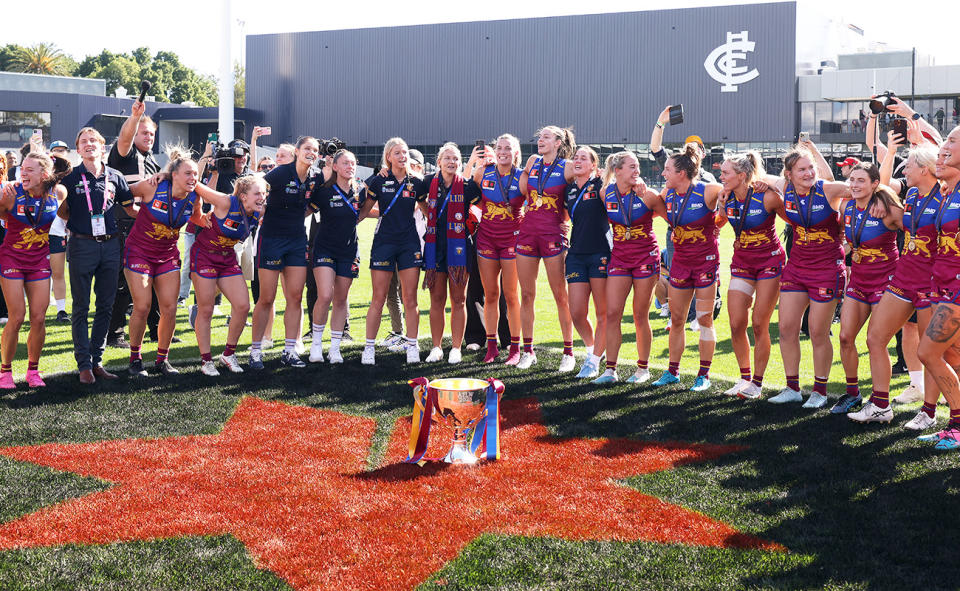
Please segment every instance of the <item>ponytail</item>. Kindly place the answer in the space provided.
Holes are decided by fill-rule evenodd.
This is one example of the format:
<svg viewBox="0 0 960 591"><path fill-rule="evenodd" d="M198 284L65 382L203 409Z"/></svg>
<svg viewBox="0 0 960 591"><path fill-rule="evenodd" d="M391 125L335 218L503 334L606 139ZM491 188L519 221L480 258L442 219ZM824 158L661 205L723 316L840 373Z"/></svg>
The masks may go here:
<svg viewBox="0 0 960 591"><path fill-rule="evenodd" d="M574 133L571 128L562 128L552 125L543 127L539 130L537 135L546 132L553 134L559 140L559 144L557 150L557 158L570 159L576 151L577 147Z"/></svg>
<svg viewBox="0 0 960 591"><path fill-rule="evenodd" d="M29 159L36 161L44 172L46 177L41 184L42 192L45 194L49 192L72 170L72 166L69 160L61 156L53 154L49 155L42 152L29 152L24 158L24 160Z"/></svg>
<svg viewBox="0 0 960 591"><path fill-rule="evenodd" d="M637 157L632 152L626 151L621 151L608 156L605 161L605 169L602 187L603 186L605 190L611 183L615 174L615 171L622 168L626 160L631 159L637 160Z"/></svg>
<svg viewBox="0 0 960 591"><path fill-rule="evenodd" d="M744 153L733 155L726 159L737 173L744 173L746 176L745 183L748 187L755 181L762 176L765 172L761 156L757 151L752 150Z"/></svg>
<svg viewBox="0 0 960 591"><path fill-rule="evenodd" d="M698 145L694 143L687 143L684 147L681 152L673 155L669 158L673 163L674 167L685 174L689 180L693 180L698 174L702 160Z"/></svg>
<svg viewBox="0 0 960 591"><path fill-rule="evenodd" d="M164 169L165 174L173 175L184 163L193 162L191 150L179 144L166 145L164 149L169 159L167 164Z"/></svg>

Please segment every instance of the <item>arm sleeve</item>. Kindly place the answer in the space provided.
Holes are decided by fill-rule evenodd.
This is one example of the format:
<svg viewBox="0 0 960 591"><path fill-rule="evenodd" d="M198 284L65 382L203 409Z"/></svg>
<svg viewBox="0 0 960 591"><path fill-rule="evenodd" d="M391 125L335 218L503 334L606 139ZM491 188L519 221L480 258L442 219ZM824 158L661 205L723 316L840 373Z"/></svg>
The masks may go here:
<svg viewBox="0 0 960 591"><path fill-rule="evenodd" d="M475 183L473 179L468 179L464 185L464 198L468 204L473 204L477 203L481 200L482 194L479 186Z"/></svg>
<svg viewBox="0 0 960 591"><path fill-rule="evenodd" d="M125 178L119 174L114 174L113 181L116 189L115 196L116 203L123 207L133 206L134 201L134 197Z"/></svg>
<svg viewBox="0 0 960 591"><path fill-rule="evenodd" d="M652 153L655 160L661 168L664 168L667 158L666 150L661 148L660 150Z"/></svg>

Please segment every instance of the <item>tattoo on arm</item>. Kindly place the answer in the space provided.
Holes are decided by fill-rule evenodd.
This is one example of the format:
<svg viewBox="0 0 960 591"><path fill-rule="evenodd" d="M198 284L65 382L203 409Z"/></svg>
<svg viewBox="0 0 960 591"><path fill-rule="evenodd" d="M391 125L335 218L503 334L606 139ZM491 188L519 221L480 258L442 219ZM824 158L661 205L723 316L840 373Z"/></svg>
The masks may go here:
<svg viewBox="0 0 960 591"><path fill-rule="evenodd" d="M954 316L953 310L946 306L941 305L937 308L932 317L926 330L926 334L933 342L942 343L949 342L956 334L960 326L960 320Z"/></svg>

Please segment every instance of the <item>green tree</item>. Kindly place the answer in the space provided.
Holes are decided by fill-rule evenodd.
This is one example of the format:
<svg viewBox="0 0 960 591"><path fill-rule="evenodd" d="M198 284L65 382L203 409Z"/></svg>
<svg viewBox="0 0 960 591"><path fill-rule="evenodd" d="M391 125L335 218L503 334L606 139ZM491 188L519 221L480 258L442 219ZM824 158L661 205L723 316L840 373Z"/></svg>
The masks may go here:
<svg viewBox="0 0 960 591"><path fill-rule="evenodd" d="M245 107L245 68L238 62L234 62L234 102L236 107Z"/></svg>
<svg viewBox="0 0 960 591"><path fill-rule="evenodd" d="M13 62L14 56L20 51L24 49L23 47L15 44L8 44L0 48L0 71L14 71Z"/></svg>
<svg viewBox="0 0 960 591"><path fill-rule="evenodd" d="M20 48L14 53L12 61L13 68L18 72L52 75L72 75L71 66L72 60L68 59L66 55L52 43L40 43L26 48Z"/></svg>

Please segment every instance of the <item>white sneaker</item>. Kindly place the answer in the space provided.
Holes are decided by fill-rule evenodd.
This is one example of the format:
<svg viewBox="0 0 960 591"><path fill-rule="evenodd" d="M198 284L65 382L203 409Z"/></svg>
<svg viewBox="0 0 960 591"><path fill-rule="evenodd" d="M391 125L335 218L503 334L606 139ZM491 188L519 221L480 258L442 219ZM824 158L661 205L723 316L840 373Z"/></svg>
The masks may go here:
<svg viewBox="0 0 960 591"><path fill-rule="evenodd" d="M415 344L407 345L406 352L406 362L410 364L415 363L420 363L419 347ZM435 361L439 361L442 357L442 350L440 350L440 358Z"/></svg>
<svg viewBox="0 0 960 591"><path fill-rule="evenodd" d="M452 348L449 353L448 360L448 364L459 364L462 360L462 354L460 348Z"/></svg>
<svg viewBox="0 0 960 591"><path fill-rule="evenodd" d="M694 318L688 325L688 329L695 332L700 330L700 324L698 320L698 319Z"/></svg>
<svg viewBox="0 0 960 591"><path fill-rule="evenodd" d="M887 408L879 408L871 402L867 402L861 409L855 412L848 413L847 417L852 420L860 423L881 422L890 422L893 417L892 408L888 406Z"/></svg>
<svg viewBox="0 0 960 591"><path fill-rule="evenodd" d="M433 347L424 362L433 363L441 361L443 358L443 353L442 348L438 347Z"/></svg>
<svg viewBox="0 0 960 591"><path fill-rule="evenodd" d="M532 365L537 363L537 358L535 353L530 353L524 352L521 356L520 360L517 364L518 369L529 369Z"/></svg>
<svg viewBox="0 0 960 591"><path fill-rule="evenodd" d="M302 339L303 338L297 338L295 345L295 351L298 356L303 355L306 350L306 348Z"/></svg>
<svg viewBox="0 0 960 591"><path fill-rule="evenodd" d="M828 397L820 394L816 392L812 392L810 396L807 400L802 406L802 408L813 409L818 409L822 408L826 406L828 402Z"/></svg>
<svg viewBox="0 0 960 591"><path fill-rule="evenodd" d="M221 354L219 358L220 363L229 369L233 373L242 373L243 370L238 361L235 354L228 356Z"/></svg>
<svg viewBox="0 0 960 591"><path fill-rule="evenodd" d="M313 363L322 362L324 361L324 358L322 346L322 342L312 342L310 348L309 361Z"/></svg>
<svg viewBox="0 0 960 591"><path fill-rule="evenodd" d="M651 375L649 369L643 368L637 368L634 374L627 379L627 383L633 383L637 384L646 382L650 379Z"/></svg>
<svg viewBox="0 0 960 591"><path fill-rule="evenodd" d="M904 425L905 429L916 431L922 431L930 428L936 426L936 419L928 416L927 413L921 410L917 414L914 418Z"/></svg>
<svg viewBox="0 0 960 591"><path fill-rule="evenodd" d="M752 382L745 380L741 378L734 386L727 390L723 392L724 395L729 396L736 396L748 386L751 385Z"/></svg>
<svg viewBox="0 0 960 591"><path fill-rule="evenodd" d="M558 368L558 372L565 373L573 371L576 367L576 361L573 355L563 355L560 363Z"/></svg>
<svg viewBox="0 0 960 591"><path fill-rule="evenodd" d="M671 315L670 314L669 306L665 305L663 306L662 306L660 310L659 315L661 318L667 318Z"/></svg>
<svg viewBox="0 0 960 591"><path fill-rule="evenodd" d="M480 344L476 343L469 343L466 347L468 351L477 351L481 348Z"/></svg>
<svg viewBox="0 0 960 591"><path fill-rule="evenodd" d="M741 399L749 399L754 400L760 398L762 394L762 388L751 382L737 394Z"/></svg>
<svg viewBox="0 0 960 591"><path fill-rule="evenodd" d="M364 365L375 365L375 351L374 347L370 346L365 346L361 358L361 363Z"/></svg>
<svg viewBox="0 0 960 591"><path fill-rule="evenodd" d="M924 393L920 388L913 384L911 384L898 396L892 399L891 402L898 405L915 403L922 401L924 397Z"/></svg>
<svg viewBox="0 0 960 591"><path fill-rule="evenodd" d="M219 376L220 374L216 368L214 363L211 359L210 361L203 361L201 365L201 371L204 375L211 376Z"/></svg>
<svg viewBox="0 0 960 591"><path fill-rule="evenodd" d="M393 346L402 343L403 339L402 335L395 333L391 332L388 337L382 340L379 345L388 349Z"/></svg>
<svg viewBox="0 0 960 591"><path fill-rule="evenodd" d="M268 350L273 348L274 344L274 340L271 338L263 338L261 342L261 349L264 350Z"/></svg>
<svg viewBox="0 0 960 591"><path fill-rule="evenodd" d="M803 402L802 394L798 391L790 388L785 388L778 394L768 399L768 402L776 404L780 404L796 402Z"/></svg>
<svg viewBox="0 0 960 591"><path fill-rule="evenodd" d="M334 347L332 345L328 352L328 360L330 364L342 364L344 360L341 353L339 347Z"/></svg>

